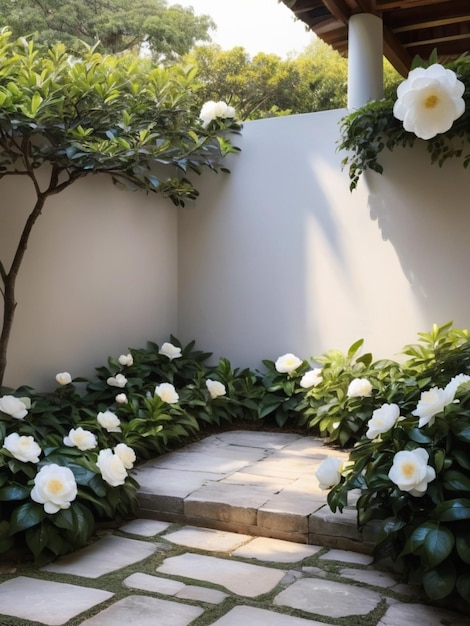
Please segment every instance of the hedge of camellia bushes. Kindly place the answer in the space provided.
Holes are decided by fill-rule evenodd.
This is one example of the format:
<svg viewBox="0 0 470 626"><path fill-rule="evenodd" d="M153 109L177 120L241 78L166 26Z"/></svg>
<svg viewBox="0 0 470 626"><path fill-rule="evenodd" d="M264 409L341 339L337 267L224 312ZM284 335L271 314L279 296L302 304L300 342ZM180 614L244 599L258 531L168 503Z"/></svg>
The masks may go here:
<svg viewBox="0 0 470 626"><path fill-rule="evenodd" d="M382 524L374 557L398 568L407 580L421 584L431 600L469 610L470 579L470 334L449 324L419 334L419 342L404 347L401 361L377 360L363 350L363 339L353 344L345 354L334 349L310 361L287 353L275 361L263 360L263 370L234 369L226 358L208 366L209 353L196 350L194 342L185 347L174 337L160 346L150 342L145 349L132 349L98 368L93 379L73 377L67 371L57 374L57 390L43 394L27 387L2 391L0 411L0 553L27 548L38 564L87 544L100 520L120 520L135 514L137 485L130 472L135 464L184 444L206 428L225 428L250 422L252 426L286 428L324 437L333 452L318 470L319 485L329 490L328 501L332 510L343 510L350 490L362 490L357 505L359 528L374 519ZM334 446L350 448L349 462L341 464L334 456Z"/></svg>

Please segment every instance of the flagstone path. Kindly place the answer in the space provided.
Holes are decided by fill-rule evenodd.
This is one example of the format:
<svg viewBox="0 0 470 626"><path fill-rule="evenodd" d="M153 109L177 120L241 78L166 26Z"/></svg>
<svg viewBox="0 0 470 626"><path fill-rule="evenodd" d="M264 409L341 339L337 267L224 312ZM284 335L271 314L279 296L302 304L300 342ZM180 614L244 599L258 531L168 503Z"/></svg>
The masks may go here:
<svg viewBox="0 0 470 626"><path fill-rule="evenodd" d="M328 453L313 438L249 432L218 435L146 464L136 472L142 484L141 503L151 506L153 490L168 509L162 515L169 517L177 510L177 521L142 518L130 521L118 529L102 533L94 543L84 549L25 575L11 570L0 571L0 626L128 626L315 626L401 626L410 622L420 626L468 626L470 617L429 606L418 589L403 584L390 573L375 570L367 547L356 550L339 547L342 537L330 542L331 532L341 533L347 522L332 520L325 509L325 495L316 490L310 464ZM277 513L269 518L277 534L288 536L287 519L294 521L293 540L267 536L268 528L252 521L262 520L267 509ZM321 520L331 528L321 538L323 543L312 543L312 516L323 510ZM191 520L197 519L198 526L183 517L190 503L204 504L204 492L207 496L208 523L189 506ZM309 514L307 505L290 509L296 492L303 501L303 488L315 501ZM232 523L229 516L233 509L239 510L236 524L252 532L234 532L217 526ZM240 496L240 490L223 490L226 486L240 486L246 491L246 501ZM354 541L359 548L360 536L344 536L347 545ZM216 514L216 495L225 512L224 517ZM306 520L308 541L299 541ZM284 465L288 457L292 462L290 469ZM245 518L242 514L243 508L250 509ZM146 514L158 515L147 507ZM162 483L162 471L169 480ZM238 460L236 446L242 448ZM202 456L210 460L205 465Z"/></svg>

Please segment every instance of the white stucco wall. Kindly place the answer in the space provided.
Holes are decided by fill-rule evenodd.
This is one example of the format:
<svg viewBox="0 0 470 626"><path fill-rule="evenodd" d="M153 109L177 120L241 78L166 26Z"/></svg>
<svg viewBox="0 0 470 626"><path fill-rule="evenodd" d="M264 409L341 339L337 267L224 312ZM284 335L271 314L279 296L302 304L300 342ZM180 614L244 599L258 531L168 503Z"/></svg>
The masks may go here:
<svg viewBox="0 0 470 626"><path fill-rule="evenodd" d="M424 146L383 154L384 175L369 174L351 194L347 172L341 170L342 154L337 152L338 122L346 111L331 111L245 123L242 136L234 139L243 151L227 160L231 175L206 172L196 181L201 195L193 205L177 211L169 201L116 189L106 177L93 177L83 180L49 202L32 235L18 283L18 307L9 353L9 362L5 385L29 384L42 389L50 387L56 372L66 370L75 375L89 375L112 354L117 356L129 347L145 346L146 340L165 341L172 332L185 343L195 338L198 347L229 358L236 366L258 367L263 358L273 359L288 351L308 359L334 347L344 351L357 339L365 338L365 347L377 357L394 357L404 344L415 341L419 332L453 319L456 327L470 327L470 296L463 273L470 264L468 197L470 193L469 174L456 159L441 168L431 165ZM0 256L7 266L33 196L23 179L0 180Z"/></svg>
<svg viewBox="0 0 470 626"><path fill-rule="evenodd" d="M170 333L176 333L177 273L176 210L170 202L143 193L118 190L106 176L84 178L59 195L50 198L34 229L17 284L17 311L10 343L8 367L4 384L14 386L26 383L43 390L55 385L54 376L59 371L69 371L74 375L93 375L95 367L106 363L109 355L118 356L129 347L144 347L147 340L166 341ZM33 198L31 190L25 178L1 179L0 240L1 257L7 267Z"/></svg>
<svg viewBox="0 0 470 626"><path fill-rule="evenodd" d="M391 357L407 343L416 341L418 332L429 330L432 324L454 320L456 326L467 328L470 322L470 296L463 280L464 270L470 263L470 248L464 243L470 224L466 200L470 193L469 173L456 160L441 169L431 164L424 149L402 150L384 155L385 176L370 174L351 194L347 172L341 170L342 154L337 152L338 122L346 112L342 110L301 115L246 123L238 143L243 152L228 160L232 173L215 184L211 174L204 175L196 207L179 211L179 283L178 330L181 340L196 339L200 347L213 351L215 357L226 356L236 365L257 367L263 358L273 359L288 351L307 358L333 348L344 350L361 337L375 357Z"/></svg>

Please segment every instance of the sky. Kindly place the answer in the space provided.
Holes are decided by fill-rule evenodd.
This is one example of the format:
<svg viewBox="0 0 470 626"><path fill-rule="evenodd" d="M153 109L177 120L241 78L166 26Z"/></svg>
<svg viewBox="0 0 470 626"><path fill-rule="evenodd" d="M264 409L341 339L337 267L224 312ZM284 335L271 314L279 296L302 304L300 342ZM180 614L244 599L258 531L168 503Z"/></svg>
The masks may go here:
<svg viewBox="0 0 470 626"><path fill-rule="evenodd" d="M295 21L294 14L282 3L277 0L167 0L168 5L179 4L185 7L192 6L196 15L205 14L210 15L217 25L217 30L210 32L213 42L218 43L224 49L230 49L236 46L243 46L252 57L258 52L274 53L284 58L291 52L300 53L313 40L314 36L311 31L307 32L302 21Z"/></svg>

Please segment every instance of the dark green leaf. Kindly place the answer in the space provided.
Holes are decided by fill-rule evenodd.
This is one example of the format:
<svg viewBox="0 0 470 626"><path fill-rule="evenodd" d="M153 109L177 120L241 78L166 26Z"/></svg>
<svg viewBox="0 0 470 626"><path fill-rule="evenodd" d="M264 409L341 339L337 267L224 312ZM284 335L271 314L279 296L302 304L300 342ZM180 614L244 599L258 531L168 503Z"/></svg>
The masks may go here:
<svg viewBox="0 0 470 626"><path fill-rule="evenodd" d="M43 506L36 503L28 502L13 510L11 517L10 524L10 534L14 534L16 533L32 527L44 520L46 516Z"/></svg>
<svg viewBox="0 0 470 626"><path fill-rule="evenodd" d="M446 501L436 507L434 511L434 516L440 521L452 521L466 519L470 519L470 499L462 498Z"/></svg>
<svg viewBox="0 0 470 626"><path fill-rule="evenodd" d="M461 472L456 470L449 470L444 473L443 480L445 489L453 491L465 491L470 493L470 478Z"/></svg>
<svg viewBox="0 0 470 626"><path fill-rule="evenodd" d="M30 489L24 486L12 484L0 488L0 501L13 501L22 500L28 498L30 493Z"/></svg>
<svg viewBox="0 0 470 626"><path fill-rule="evenodd" d="M437 565L446 559L452 551L454 544L454 535L447 527L438 527L430 530L426 535L424 542L424 548L426 557L429 564L433 567Z"/></svg>
<svg viewBox="0 0 470 626"><path fill-rule="evenodd" d="M454 565L448 560L437 567L425 572L423 576L423 586L426 593L429 598L434 601L442 599L451 594L455 587L456 581L456 571Z"/></svg>
<svg viewBox="0 0 470 626"><path fill-rule="evenodd" d="M456 544L457 552L460 558L466 563L470 564L470 533L464 537L459 535L456 539Z"/></svg>

